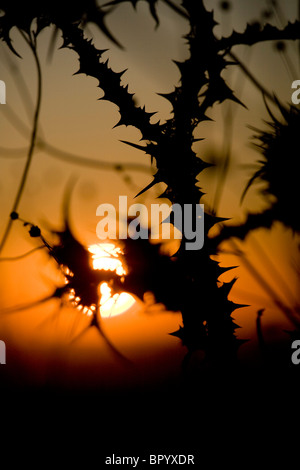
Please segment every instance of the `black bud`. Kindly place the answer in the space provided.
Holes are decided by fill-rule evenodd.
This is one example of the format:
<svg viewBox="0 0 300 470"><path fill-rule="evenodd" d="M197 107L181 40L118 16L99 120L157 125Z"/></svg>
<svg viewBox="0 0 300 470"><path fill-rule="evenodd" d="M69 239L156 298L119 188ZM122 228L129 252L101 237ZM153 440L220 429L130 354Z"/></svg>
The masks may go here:
<svg viewBox="0 0 300 470"><path fill-rule="evenodd" d="M284 42L282 41L277 41L275 45L276 50L280 52L284 52L286 50L286 46Z"/></svg>
<svg viewBox="0 0 300 470"><path fill-rule="evenodd" d="M220 8L224 11L229 11L231 8L231 3L228 1L221 1L220 4Z"/></svg>
<svg viewBox="0 0 300 470"><path fill-rule="evenodd" d="M13 220L17 220L19 217L18 213L14 211L10 214L10 218Z"/></svg>
<svg viewBox="0 0 300 470"><path fill-rule="evenodd" d="M39 237L41 235L41 231L40 231L39 227L35 226L32 226L30 229L29 233L31 237L36 238L34 237Z"/></svg>

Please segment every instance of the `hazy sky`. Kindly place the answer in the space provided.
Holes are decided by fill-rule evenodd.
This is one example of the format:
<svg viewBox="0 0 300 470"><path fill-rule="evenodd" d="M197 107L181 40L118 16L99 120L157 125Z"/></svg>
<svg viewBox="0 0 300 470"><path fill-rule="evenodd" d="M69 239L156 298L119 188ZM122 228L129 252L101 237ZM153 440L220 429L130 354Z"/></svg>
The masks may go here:
<svg viewBox="0 0 300 470"><path fill-rule="evenodd" d="M112 129L119 118L117 107L105 101L96 101L103 94L94 79L81 75L71 76L78 69L78 60L74 52L67 50L56 50L51 62L46 60L52 31L49 27L40 35L38 44L43 76L43 90L40 129L47 142L63 150L96 159L120 162L133 161L149 165L148 157L121 143L121 139L139 142L140 133L133 127ZM141 105L145 104L147 110L157 112L153 119L164 119L169 117L171 109L169 103L157 94L171 91L178 82L179 73L172 60L184 60L189 54L182 35L188 32L187 23L164 4L158 8L161 23L157 30L145 2L139 2L136 11L127 1L108 17L107 24L125 49L120 50L98 31L93 24L89 26L97 47L110 49L105 55L114 71L128 69L122 78ZM60 198L66 174L72 172L80 174L79 191L86 197L94 195L98 202L109 202L117 193L111 189L118 185L118 194L134 195L119 177L110 172L100 172L70 165L65 165L39 151L33 163L27 188L22 204L30 203L30 213L34 216L33 210L49 212L54 196ZM5 80L7 87L7 108L1 108L1 147L24 148L25 155L34 107L28 112L29 103L24 106L23 92L20 88L20 75L25 82L33 104L36 98L36 73L32 56L18 32L13 30L12 36L14 45L23 58L16 58L9 54L5 45L1 44L1 79ZM225 73L230 83L237 88L237 94L249 109L245 110L237 105L231 106L236 130L233 141L232 158L233 162L255 161L257 155L248 145L251 132L244 124L258 125L266 114L260 93L239 73L232 69ZM261 83L285 99L289 99L291 80L279 55L269 43L250 48L240 47L234 51L243 60ZM215 9L215 15L220 24L215 29L216 34L229 34L232 28L243 30L247 20L258 19L265 2L233 1L230 13L221 13L218 2L206 1L207 7ZM206 153L218 154L223 142L223 131L222 106L209 111L218 124L205 123L199 127L199 134L208 139L199 146L199 153L203 159L211 156ZM24 160L18 159L7 161L3 159L1 163L7 175L0 187L7 198L21 174ZM231 198L228 192L222 199L220 210L228 216L238 215L240 209L238 205L239 187ZM211 205L215 181L215 172L208 170L201 181L209 195L204 201ZM27 128L25 135L21 135L6 118L9 106ZM294 18L297 1L284 2L284 12L287 18ZM141 173L133 173L135 183L140 189L151 177ZM236 181L236 170L240 174L240 190L248 177L247 173L234 165L231 175ZM289 52L294 68L298 71L293 44L289 44ZM31 201L38 193L39 205L36 198L33 209ZM60 36L56 43L57 48L61 43ZM225 190L229 191L230 177Z"/></svg>

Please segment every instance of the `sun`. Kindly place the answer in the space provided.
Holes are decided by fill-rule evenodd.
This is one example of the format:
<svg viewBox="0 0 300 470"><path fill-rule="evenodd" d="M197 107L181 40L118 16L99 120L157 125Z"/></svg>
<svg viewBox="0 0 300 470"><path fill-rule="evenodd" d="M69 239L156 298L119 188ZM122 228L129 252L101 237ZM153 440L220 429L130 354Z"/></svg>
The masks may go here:
<svg viewBox="0 0 300 470"><path fill-rule="evenodd" d="M119 276L126 275L126 271L119 256L122 254L121 249L111 242L109 243L104 243L91 245L88 250L92 255L92 267L96 270L106 270L115 271ZM108 318L123 314L130 308L133 306L136 301L133 296L125 292L112 295L111 289L106 282L102 282L99 286L101 295L100 308L100 314L102 318Z"/></svg>

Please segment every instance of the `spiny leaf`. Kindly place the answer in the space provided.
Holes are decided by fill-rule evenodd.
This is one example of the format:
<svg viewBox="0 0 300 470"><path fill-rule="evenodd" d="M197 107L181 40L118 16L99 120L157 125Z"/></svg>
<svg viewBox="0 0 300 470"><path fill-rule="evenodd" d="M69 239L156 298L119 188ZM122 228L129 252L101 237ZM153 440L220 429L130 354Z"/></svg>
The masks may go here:
<svg viewBox="0 0 300 470"><path fill-rule="evenodd" d="M218 42L218 46L219 50L229 49L235 45L240 45L244 44L249 46L263 41L278 40L285 40L283 39L293 40L300 39L300 23L297 19L294 23L289 22L282 30L279 29L275 26L267 24L262 28L257 24L248 25L243 33L239 33L235 31L228 37L221 38Z"/></svg>
<svg viewBox="0 0 300 470"><path fill-rule="evenodd" d="M105 18L109 11L104 11L98 4L97 0L78 0L74 1L68 0L64 2L57 0L50 0L42 2L35 2L31 0L24 2L18 2L7 0L2 0L1 5L4 15L0 17L0 38L5 41L12 51L19 56L12 45L10 37L10 32L13 27L20 29L29 35L30 33L33 21L36 20L36 29L35 34L36 36L46 27L52 24L58 27L70 25L77 23L84 27L89 22L93 22L113 43L122 49L122 46L112 34L105 24Z"/></svg>
<svg viewBox="0 0 300 470"><path fill-rule="evenodd" d="M157 14L156 7L157 0L144 0L149 4L149 8L152 16L156 23L156 26L160 25L159 24L159 19ZM116 6L123 3L128 2L130 2L135 9L139 0L113 0L103 5L104 7L109 6Z"/></svg>

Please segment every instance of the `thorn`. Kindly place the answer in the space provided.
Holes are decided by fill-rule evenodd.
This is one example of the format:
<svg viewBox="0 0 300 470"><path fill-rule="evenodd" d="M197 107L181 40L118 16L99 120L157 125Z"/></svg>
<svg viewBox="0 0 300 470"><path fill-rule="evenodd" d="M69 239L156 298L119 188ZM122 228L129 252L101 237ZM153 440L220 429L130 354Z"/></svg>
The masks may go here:
<svg viewBox="0 0 300 470"><path fill-rule="evenodd" d="M134 199L136 198L145 192L150 189L160 181L158 179L154 177L153 181L150 183L135 196Z"/></svg>
<svg viewBox="0 0 300 470"><path fill-rule="evenodd" d="M133 143L128 141L120 140L120 142L121 142L139 150L143 150L142 151L146 152L147 148L147 146L144 146Z"/></svg>

